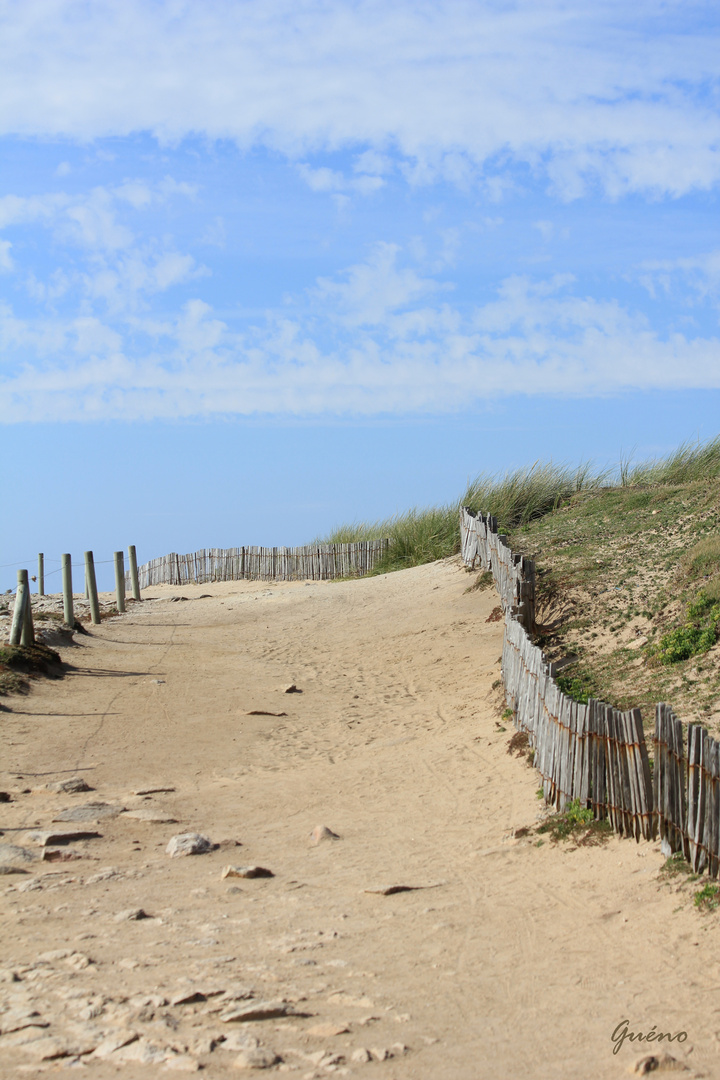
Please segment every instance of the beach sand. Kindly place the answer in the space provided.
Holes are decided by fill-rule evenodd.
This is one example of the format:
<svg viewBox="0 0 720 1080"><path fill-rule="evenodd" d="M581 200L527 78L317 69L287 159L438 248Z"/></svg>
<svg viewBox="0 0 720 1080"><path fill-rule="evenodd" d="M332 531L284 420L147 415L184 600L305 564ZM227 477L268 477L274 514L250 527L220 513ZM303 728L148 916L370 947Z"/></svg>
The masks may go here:
<svg viewBox="0 0 720 1080"><path fill-rule="evenodd" d="M3 699L13 711L0 713L4 748L0 786L13 800L0 806L1 845L16 844L36 855L32 862L0 857L27 873L2 875L0 1070L6 1076L57 1072L74 1063L95 1077L141 1077L200 1068L210 1077L232 1076L253 1063L307 1078L335 1075L423 1080L612 1078L623 1076L644 1055L667 1051L693 1075L720 1076L720 915L696 912L689 892L662 880L660 845L613 839L598 848L537 841L539 774L507 749L512 734L499 687L502 622L486 621L499 601L493 590L467 592L474 579L455 559L359 581L275 584L244 582L149 589L127 614L107 621L59 652L74 669L61 681L37 680L29 696ZM683 1042L622 1045L615 1055L612 1034L625 1019L633 1031L687 1032ZM96 831L101 836L48 846L70 859L44 862L34 830ZM204 855L170 858L165 849L172 835L198 832L220 846ZM123 813L86 812L86 822L52 822L59 812L100 801ZM268 868L273 877L221 877L227 866ZM80 777L94 790L63 794L45 785ZM242 1010L265 1003L266 1020L243 1019ZM317 825L338 835L312 843Z"/></svg>

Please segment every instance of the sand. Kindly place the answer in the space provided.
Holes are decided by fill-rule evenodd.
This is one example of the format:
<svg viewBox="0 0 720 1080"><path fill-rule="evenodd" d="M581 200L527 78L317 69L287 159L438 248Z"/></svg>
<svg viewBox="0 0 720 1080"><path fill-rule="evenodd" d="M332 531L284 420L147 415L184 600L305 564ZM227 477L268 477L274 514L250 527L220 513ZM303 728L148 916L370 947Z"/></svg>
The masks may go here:
<svg viewBox="0 0 720 1080"><path fill-rule="evenodd" d="M238 583L148 589L144 601L59 651L74 668L62 682L36 681L29 697L6 699L14 711L1 714L4 749L0 786L13 800L0 806L0 842L42 852L31 831L85 829L102 835L50 847L72 859L15 863L27 873L2 876L1 1075L38 1075L76 1064L95 1077L140 1077L201 1068L211 1077L233 1076L251 1063L308 1078L334 1075L424 1079L619 1077L646 1054L667 1051L693 1075L720 1076L719 915L696 912L689 892L662 881L659 845L612 839L601 848L538 842L538 774L507 748L514 729L504 723L498 686L502 623L486 621L498 600L493 591L467 593L470 577L455 559L352 583ZM684 1042L613 1045L612 1034L625 1019L633 1031L687 1032ZM193 832L219 845L207 854L172 858L165 851L171 836ZM52 822L58 813L93 801L124 812L97 812L97 822ZM44 785L82 777L93 791L63 794ZM273 877L221 877L228 866L268 868ZM242 1009L260 1004L269 1018L243 1020ZM317 825L338 835L312 843Z"/></svg>

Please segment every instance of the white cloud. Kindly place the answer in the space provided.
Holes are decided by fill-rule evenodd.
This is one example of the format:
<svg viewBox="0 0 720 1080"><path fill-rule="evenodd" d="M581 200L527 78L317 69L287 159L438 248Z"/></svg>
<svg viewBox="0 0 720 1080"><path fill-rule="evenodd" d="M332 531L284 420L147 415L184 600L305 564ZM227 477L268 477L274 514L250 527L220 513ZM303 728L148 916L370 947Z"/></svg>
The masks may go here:
<svg viewBox="0 0 720 1080"><path fill-rule="evenodd" d="M12 245L9 241L4 240L0 240L0 272L8 272L14 269L14 263L10 253Z"/></svg>
<svg viewBox="0 0 720 1080"><path fill-rule="evenodd" d="M640 280L652 297L656 296L657 288L668 294L681 288L685 291L689 288L699 300L709 300L716 305L720 302L720 249L687 257L680 257L668 260L648 260L643 263L640 275Z"/></svg>
<svg viewBox="0 0 720 1080"><path fill-rule="evenodd" d="M720 340L673 334L662 338L643 316L617 303L574 294L572 276L562 274L540 282L516 275L500 283L495 300L462 311L440 296L444 284L402 265L403 254L395 245L378 244L365 260L332 279L321 279L292 317L271 312L254 326L236 329L199 298L187 302L176 316L164 319L81 317L35 321L18 318L7 305L0 309L0 418L6 422L103 418L138 419L226 414L437 413L465 408L482 399L516 393L586 395L653 389L720 388Z"/></svg>
<svg viewBox="0 0 720 1080"><path fill-rule="evenodd" d="M384 186L385 182L381 176L360 173L359 175L347 176L340 172L326 167L314 168L305 163L301 163L298 167L298 171L301 177L313 191L325 193L354 192L363 195L370 195Z"/></svg>
<svg viewBox="0 0 720 1080"><path fill-rule="evenodd" d="M573 198L597 184L614 197L629 191L674 195L715 185L720 177L720 120L715 105L720 51L713 6L705 0L658 6L649 0L621 6L616 0L567 3L563 0L520 0L511 4L482 0L440 0L429 5L406 0L384 5L374 0L323 2L206 0L202 3L99 0L92 4L54 0L29 0L4 7L0 40L0 133L67 137L82 140L148 130L167 142L194 135L236 140L242 147L265 144L298 158L343 147L359 152L358 168L375 185L390 169L387 159L401 157L410 181L423 184L442 177L464 186L480 183L494 198L502 198L517 162L548 178L560 198Z"/></svg>
<svg viewBox="0 0 720 1080"><path fill-rule="evenodd" d="M84 300L94 303L102 300L112 312L142 307L149 296L210 273L205 267L199 266L191 255L175 251L169 239L139 241L133 230L122 219L124 210L142 212L175 196L192 197L197 189L167 177L154 187L138 181L128 180L113 187L96 187L89 192L72 195L63 192L27 197L8 195L0 198L0 228L9 229L31 224L38 224L50 229L56 244L76 249L85 257L87 269L67 271L58 267L42 282L31 271L25 279L28 296L51 305L75 286L80 286ZM0 238L0 269L11 270L10 241Z"/></svg>

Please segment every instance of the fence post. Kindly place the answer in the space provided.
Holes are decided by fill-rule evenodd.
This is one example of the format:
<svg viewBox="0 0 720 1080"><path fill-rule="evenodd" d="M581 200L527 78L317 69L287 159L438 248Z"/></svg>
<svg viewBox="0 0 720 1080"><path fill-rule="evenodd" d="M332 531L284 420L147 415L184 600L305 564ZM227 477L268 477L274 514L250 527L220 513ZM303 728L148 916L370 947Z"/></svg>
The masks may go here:
<svg viewBox="0 0 720 1080"><path fill-rule="evenodd" d="M91 613L92 623L97 625L101 622L99 606L93 552L91 551L85 551L85 571L86 581Z"/></svg>
<svg viewBox="0 0 720 1080"><path fill-rule="evenodd" d="M9 644L16 646L20 644L24 629L25 617L25 608L27 600L27 572L20 570L17 573L17 581L18 581L10 635Z"/></svg>
<svg viewBox="0 0 720 1080"><path fill-rule="evenodd" d="M116 587L116 605L119 613L125 612L125 591L124 568L124 560L123 551L114 552L115 575Z"/></svg>
<svg viewBox="0 0 720 1080"><path fill-rule="evenodd" d="M25 595L24 614L21 635L21 645L28 646L35 643L34 627L32 618L30 589L28 571L25 569L20 571L25 588Z"/></svg>
<svg viewBox="0 0 720 1080"><path fill-rule="evenodd" d="M135 601L141 601L141 596L138 575L138 570L135 544L128 547L130 577L132 596Z"/></svg>
<svg viewBox="0 0 720 1080"><path fill-rule="evenodd" d="M63 602L64 608L64 620L66 625L72 628L74 624L73 595L72 590L72 579L71 554L64 554L61 556L62 568Z"/></svg>
<svg viewBox="0 0 720 1080"><path fill-rule="evenodd" d="M38 596L44 596L44 554L39 552L38 557Z"/></svg>

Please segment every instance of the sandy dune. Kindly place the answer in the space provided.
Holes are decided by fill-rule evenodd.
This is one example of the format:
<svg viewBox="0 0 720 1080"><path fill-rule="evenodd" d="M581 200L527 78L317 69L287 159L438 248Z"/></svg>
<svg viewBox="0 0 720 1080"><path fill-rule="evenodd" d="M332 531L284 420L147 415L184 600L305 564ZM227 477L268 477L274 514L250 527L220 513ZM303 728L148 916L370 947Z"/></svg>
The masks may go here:
<svg viewBox="0 0 720 1080"><path fill-rule="evenodd" d="M238 1076L238 1064L281 1058L272 1068L308 1078L341 1075L421 1080L620 1077L643 1055L664 1047L625 1044L615 1056L611 1034L626 1017L632 1030L687 1031L687 1040L665 1048L694 1075L720 1076L720 964L718 915L698 915L686 897L658 879L660 847L612 839L604 848L556 847L513 832L536 823L538 775L507 750L512 729L501 730L498 687L502 624L485 621L498 600L494 592L466 593L471 578L453 560L379 578L340 583L238 583L148 590L146 601L61 652L76 670L61 682L38 682L29 698L11 698L13 712L1 714L4 748L1 786L14 800L0 807L1 843L42 851L28 831L84 828L102 835L55 849L83 856L66 862L22 862L27 874L3 876L0 1067L5 1076L58 1071L74 1063L94 1077L141 1077L202 1066L211 1077ZM172 859L164 852L171 835L197 831L221 846L208 854ZM58 812L97 801L127 811L92 822L52 824ZM289 1015L249 1021L222 1019L264 1001ZM272 878L221 878L227 864L270 868ZM94 791L64 795L43 785L73 777L84 778ZM309 833L321 823L340 836L312 845ZM379 890L402 885L416 888L383 896ZM139 809L176 822L142 820ZM124 918L140 907L149 918Z"/></svg>

